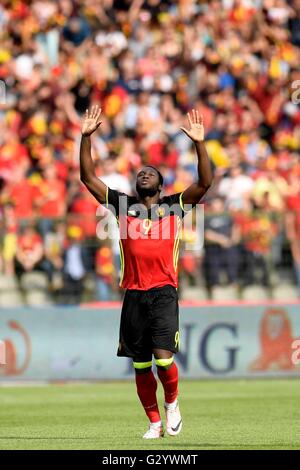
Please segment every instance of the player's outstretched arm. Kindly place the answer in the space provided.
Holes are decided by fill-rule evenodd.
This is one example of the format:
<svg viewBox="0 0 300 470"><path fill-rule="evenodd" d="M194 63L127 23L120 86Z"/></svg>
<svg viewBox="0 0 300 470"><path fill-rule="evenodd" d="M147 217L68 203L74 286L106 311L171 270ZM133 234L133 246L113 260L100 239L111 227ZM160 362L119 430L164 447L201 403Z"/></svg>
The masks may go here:
<svg viewBox="0 0 300 470"><path fill-rule="evenodd" d="M213 178L211 164L206 149L204 141L204 130L203 117L198 111L193 109L191 115L188 112L187 116L189 122L190 130L183 127L180 129L194 142L198 159L198 181L190 186L183 192L182 199L183 204L195 204L199 202L211 185Z"/></svg>
<svg viewBox="0 0 300 470"><path fill-rule="evenodd" d="M101 125L101 109L97 105L86 111L81 130L82 135L80 147L80 178L87 188L100 203L104 203L106 199L107 186L96 176L94 164L91 154L91 134Z"/></svg>

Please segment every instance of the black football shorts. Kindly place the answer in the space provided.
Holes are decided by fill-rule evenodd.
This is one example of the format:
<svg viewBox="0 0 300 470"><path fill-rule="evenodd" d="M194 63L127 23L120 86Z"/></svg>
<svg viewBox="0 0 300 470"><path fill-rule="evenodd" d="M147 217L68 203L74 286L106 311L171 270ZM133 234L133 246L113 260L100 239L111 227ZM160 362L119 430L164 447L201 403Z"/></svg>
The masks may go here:
<svg viewBox="0 0 300 470"><path fill-rule="evenodd" d="M179 317L178 296L176 288L170 285L167 285L159 288L154 288L147 290L127 290L124 298L121 315L118 356L132 357L135 362L146 362L152 360L152 352L154 348L167 350L175 353L178 351L179 335Z"/></svg>

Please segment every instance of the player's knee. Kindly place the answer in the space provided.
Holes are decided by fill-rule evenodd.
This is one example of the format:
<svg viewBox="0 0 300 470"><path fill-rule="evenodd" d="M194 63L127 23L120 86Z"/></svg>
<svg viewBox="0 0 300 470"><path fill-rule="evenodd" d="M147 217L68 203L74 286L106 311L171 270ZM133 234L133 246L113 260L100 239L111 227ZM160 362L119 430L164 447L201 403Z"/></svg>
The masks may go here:
<svg viewBox="0 0 300 470"><path fill-rule="evenodd" d="M141 374L146 373L151 371L152 365L152 361L142 362L137 362L133 361L133 365L136 374Z"/></svg>
<svg viewBox="0 0 300 470"><path fill-rule="evenodd" d="M172 365L174 361L174 357L172 355L172 357L165 359L156 359L155 357L155 363L158 369L164 370L168 370Z"/></svg>

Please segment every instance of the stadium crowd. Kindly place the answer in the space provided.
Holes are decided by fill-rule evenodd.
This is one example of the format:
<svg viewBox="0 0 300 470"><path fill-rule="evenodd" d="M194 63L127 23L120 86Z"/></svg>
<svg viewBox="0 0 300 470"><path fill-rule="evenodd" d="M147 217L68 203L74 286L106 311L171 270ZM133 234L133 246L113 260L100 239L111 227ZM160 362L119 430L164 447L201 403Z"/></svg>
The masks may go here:
<svg viewBox="0 0 300 470"><path fill-rule="evenodd" d="M165 178L165 194L182 191L196 176L195 156L189 140L180 130L191 107L199 108L204 116L207 147L214 169L214 183L205 200L204 249L183 251L180 260L180 276L191 286L205 285L209 290L218 285L232 285L241 291L248 285L263 285L271 296L273 286L285 280L297 284L300 297L300 73L300 0L213 0L209 1L109 0L2 0L0 7L0 77L1 81L0 133L0 273L21 279L24 274L41 271L47 276L47 285L54 300L61 303L82 301L87 284L94 286L91 298L99 300L117 299L120 295L118 288L118 243L101 240L96 235L98 217L104 214L80 182L78 162L81 117L90 104L100 102L103 110L101 130L93 139L93 152L98 174L108 186L132 194L137 170L144 162L157 166ZM185 240L191 242L194 233L184 233Z"/></svg>

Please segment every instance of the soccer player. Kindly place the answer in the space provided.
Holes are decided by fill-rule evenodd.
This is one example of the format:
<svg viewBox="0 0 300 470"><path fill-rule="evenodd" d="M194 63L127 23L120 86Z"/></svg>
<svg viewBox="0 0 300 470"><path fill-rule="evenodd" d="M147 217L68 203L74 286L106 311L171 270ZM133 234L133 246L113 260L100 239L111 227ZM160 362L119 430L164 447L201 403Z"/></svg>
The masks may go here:
<svg viewBox="0 0 300 470"><path fill-rule="evenodd" d="M136 182L136 196L128 196L108 187L96 176L91 153L91 134L101 125L101 108L94 106L87 111L82 125L82 135L80 151L80 168L81 180L98 201L112 211L116 217L119 225L120 235L121 277L120 286L126 289L121 314L119 347L116 355L132 358L136 381L137 393L150 422L149 428L143 437L147 439L163 437L164 432L156 396L157 382L152 370L152 357L154 356L158 376L164 389L167 433L173 436L179 434L182 428L182 421L177 399L178 391L178 371L173 355L178 351L179 335L178 301L177 288L177 268L180 232L180 226L187 207L195 206L201 199L212 183L212 174L210 162L205 148L203 118L196 109L188 113L189 129L181 128L194 143L198 160L198 180L182 192L160 198L163 185L163 177L156 168L146 165L138 172Z"/></svg>

